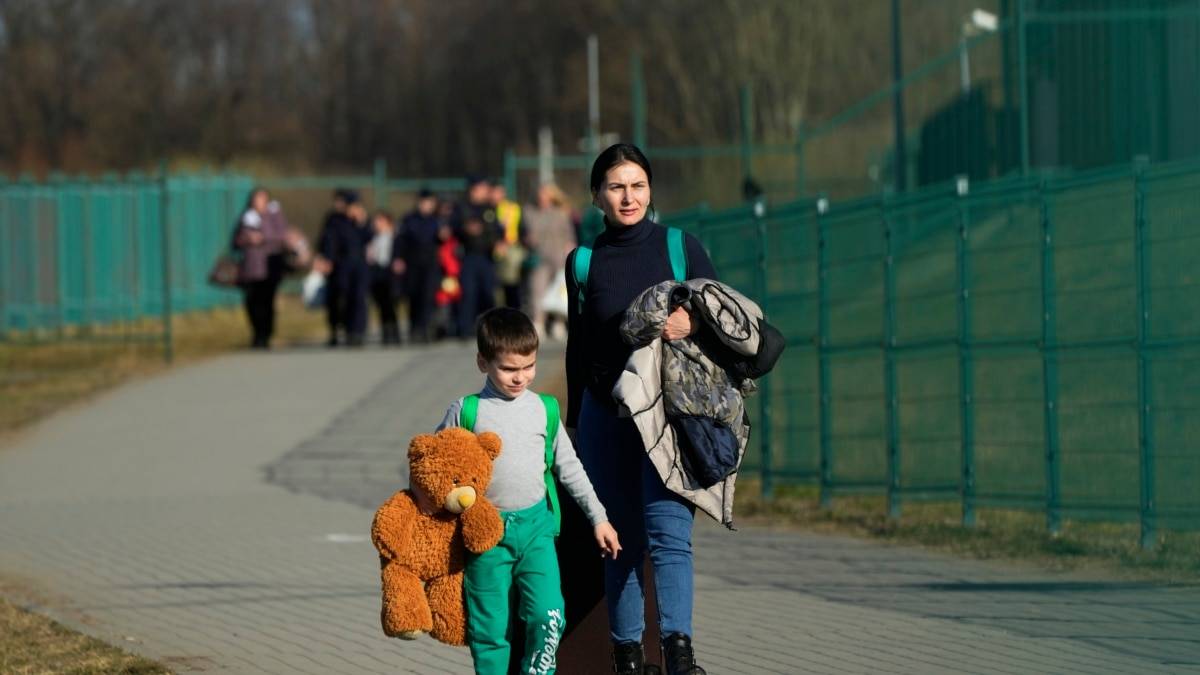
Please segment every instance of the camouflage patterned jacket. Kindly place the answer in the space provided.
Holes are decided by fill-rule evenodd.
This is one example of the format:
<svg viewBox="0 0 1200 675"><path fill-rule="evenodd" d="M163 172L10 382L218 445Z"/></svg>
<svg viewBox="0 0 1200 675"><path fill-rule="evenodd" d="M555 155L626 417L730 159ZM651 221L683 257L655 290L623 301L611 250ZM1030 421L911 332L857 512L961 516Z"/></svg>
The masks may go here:
<svg viewBox="0 0 1200 675"><path fill-rule="evenodd" d="M736 468L721 480L706 487L688 469L683 445L687 442L681 420L710 420L709 430L726 435L740 465L749 437L749 421L743 399L757 389L753 380L736 376L727 366L730 358L752 358L759 350L763 314L758 305L728 286L705 278L684 282L668 281L653 286L638 296L627 310L621 326L622 336L634 349L612 392L623 416L632 416L649 456L667 487L731 529ZM694 336L669 342L660 338L668 316L676 306L684 306L702 326Z"/></svg>

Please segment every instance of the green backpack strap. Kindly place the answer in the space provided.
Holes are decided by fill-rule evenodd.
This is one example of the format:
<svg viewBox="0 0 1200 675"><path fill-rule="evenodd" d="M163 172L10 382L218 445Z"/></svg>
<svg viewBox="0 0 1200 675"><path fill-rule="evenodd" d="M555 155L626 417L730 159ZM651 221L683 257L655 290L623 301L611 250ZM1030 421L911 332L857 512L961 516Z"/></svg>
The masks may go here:
<svg viewBox="0 0 1200 675"><path fill-rule="evenodd" d="M586 287L592 254L592 248L587 246L580 245L576 248L572 273L578 289L578 301L577 305L580 313L582 313L586 291Z"/></svg>
<svg viewBox="0 0 1200 675"><path fill-rule="evenodd" d="M668 252L674 280L678 282L687 281L688 263L684 234L682 230L670 226L667 231ZM575 251L572 272L578 291L578 309L582 314L586 291L586 285L593 251L591 247L580 245Z"/></svg>
<svg viewBox="0 0 1200 675"><path fill-rule="evenodd" d="M462 406L459 415L459 426L469 431L474 431L480 398L476 393L463 398Z"/></svg>
<svg viewBox="0 0 1200 675"><path fill-rule="evenodd" d="M669 227L667 232L668 250L671 265L675 282L682 282L687 280L687 272L688 264L683 230L673 227Z"/></svg>
<svg viewBox="0 0 1200 675"><path fill-rule="evenodd" d="M555 480L552 472L555 459L555 445L557 433L560 423L560 408L557 399L547 394L539 394L546 413L545 473L544 478L550 507L555 519L555 527L554 536L558 536L561 529L561 514ZM473 433L477 417L480 397L475 394L464 397L459 415L459 426Z"/></svg>
<svg viewBox="0 0 1200 675"><path fill-rule="evenodd" d="M555 479L553 475L553 469L555 458L555 445L558 429L560 425L560 411L559 404L556 398L547 394L539 394L546 411L546 431L545 462L546 468L544 477L550 508L555 520L554 536L558 537L561 530L561 513Z"/></svg>

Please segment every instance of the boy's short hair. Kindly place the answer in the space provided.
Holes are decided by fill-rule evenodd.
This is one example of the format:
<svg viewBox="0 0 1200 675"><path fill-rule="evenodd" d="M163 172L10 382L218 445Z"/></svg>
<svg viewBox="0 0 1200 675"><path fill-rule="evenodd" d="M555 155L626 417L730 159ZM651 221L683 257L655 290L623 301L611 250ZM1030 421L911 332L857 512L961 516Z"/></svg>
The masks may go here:
<svg viewBox="0 0 1200 675"><path fill-rule="evenodd" d="M522 312L512 308L502 307L487 311L478 318L476 328L478 353L487 361L492 361L502 354L528 355L536 352L539 346L538 334L531 320Z"/></svg>

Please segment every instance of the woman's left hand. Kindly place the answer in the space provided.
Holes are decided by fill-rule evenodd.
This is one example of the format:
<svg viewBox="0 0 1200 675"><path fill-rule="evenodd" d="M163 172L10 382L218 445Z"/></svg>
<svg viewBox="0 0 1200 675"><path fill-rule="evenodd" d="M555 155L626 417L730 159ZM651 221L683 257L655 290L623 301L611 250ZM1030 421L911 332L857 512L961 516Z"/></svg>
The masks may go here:
<svg viewBox="0 0 1200 675"><path fill-rule="evenodd" d="M676 340L691 336L699 329L699 322L693 322L691 317L687 310L682 307L678 307L668 316L662 335L663 339L669 341Z"/></svg>

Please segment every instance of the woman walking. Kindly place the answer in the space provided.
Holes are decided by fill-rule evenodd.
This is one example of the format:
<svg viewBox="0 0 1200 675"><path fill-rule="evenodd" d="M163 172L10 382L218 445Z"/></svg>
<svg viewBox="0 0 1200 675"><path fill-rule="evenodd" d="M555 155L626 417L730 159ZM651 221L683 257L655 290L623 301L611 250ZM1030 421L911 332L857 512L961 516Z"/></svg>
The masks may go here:
<svg viewBox="0 0 1200 675"><path fill-rule="evenodd" d="M642 638L645 625L642 570L644 558L649 553L655 582L663 656L668 675L703 675L705 671L695 664L692 645L693 561L691 546L694 506L668 489L647 457L640 435L630 419L618 417L611 392L632 351L618 331L628 305L645 289L676 277L666 229L650 219L652 172L649 162L636 146L618 143L601 153L592 167L590 185L594 205L604 213L604 230L593 243L585 279L576 279L578 248L566 259L569 303L567 370L569 397L567 428L574 429L580 457L626 548L617 559L604 560L604 581L615 672L641 675L643 666ZM716 278L709 256L695 238L684 236L687 278ZM662 337L671 341L690 336L699 326L682 307L669 316Z"/></svg>
<svg viewBox="0 0 1200 675"><path fill-rule="evenodd" d="M529 278L529 301L531 318L539 333L547 332L547 316L542 302L548 290L563 270L566 257L576 244L576 235L566 198L561 189L551 182L539 186L535 205L526 208L524 221L527 244L534 254L536 261Z"/></svg>
<svg viewBox="0 0 1200 675"><path fill-rule="evenodd" d="M268 191L257 187L250 194L247 205L241 216L234 237L233 246L242 253L238 280L244 295L244 305L253 334L251 348L268 350L275 323L275 296L285 272L284 256L289 239L289 227L278 203L271 200Z"/></svg>

